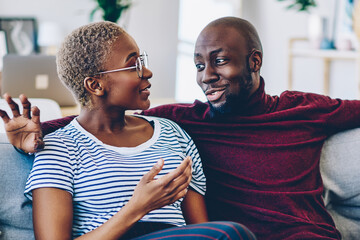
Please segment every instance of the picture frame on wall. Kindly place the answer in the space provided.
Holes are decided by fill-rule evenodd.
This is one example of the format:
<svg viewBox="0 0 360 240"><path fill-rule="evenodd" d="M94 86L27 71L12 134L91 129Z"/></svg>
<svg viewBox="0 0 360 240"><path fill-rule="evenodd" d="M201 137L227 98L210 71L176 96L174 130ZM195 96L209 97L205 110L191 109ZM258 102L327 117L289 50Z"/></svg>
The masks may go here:
<svg viewBox="0 0 360 240"><path fill-rule="evenodd" d="M9 54L13 54L26 55L38 53L38 49L37 37L38 33L37 26L37 22L35 18L27 17L29 18L16 18L18 17L10 18L11 17L3 18L0 17L0 30L5 32L7 47L7 51Z"/></svg>
<svg viewBox="0 0 360 240"><path fill-rule="evenodd" d="M3 65L3 58L8 52L6 37L6 32L1 30L0 31L0 71L2 71Z"/></svg>

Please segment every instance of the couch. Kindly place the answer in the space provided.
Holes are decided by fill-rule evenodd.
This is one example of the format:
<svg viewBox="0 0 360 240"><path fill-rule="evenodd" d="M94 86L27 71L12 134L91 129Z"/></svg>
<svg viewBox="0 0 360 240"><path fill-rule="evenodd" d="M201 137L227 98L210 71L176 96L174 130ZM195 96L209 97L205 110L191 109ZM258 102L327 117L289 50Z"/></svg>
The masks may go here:
<svg viewBox="0 0 360 240"><path fill-rule="evenodd" d="M339 133L327 140L323 148L321 160L321 170L325 187L324 194L324 199L326 206L333 217L337 227L343 235L343 239L360 239L360 146L360 128ZM16 151L8 141L4 133L0 133L0 230L0 240L29 240L34 239L32 227L31 206L31 202L24 197L23 192L26 179L29 172L32 166L33 156L25 155Z"/></svg>

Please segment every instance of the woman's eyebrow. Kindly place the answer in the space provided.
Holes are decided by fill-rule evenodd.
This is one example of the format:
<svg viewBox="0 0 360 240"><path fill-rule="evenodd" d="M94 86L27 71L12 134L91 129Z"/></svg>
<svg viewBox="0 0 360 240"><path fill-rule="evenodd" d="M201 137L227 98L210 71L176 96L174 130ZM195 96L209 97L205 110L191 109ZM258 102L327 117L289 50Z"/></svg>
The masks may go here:
<svg viewBox="0 0 360 240"><path fill-rule="evenodd" d="M137 56L138 53L137 52L133 52L129 54L126 59L126 62L130 60L128 59L130 59L135 56Z"/></svg>

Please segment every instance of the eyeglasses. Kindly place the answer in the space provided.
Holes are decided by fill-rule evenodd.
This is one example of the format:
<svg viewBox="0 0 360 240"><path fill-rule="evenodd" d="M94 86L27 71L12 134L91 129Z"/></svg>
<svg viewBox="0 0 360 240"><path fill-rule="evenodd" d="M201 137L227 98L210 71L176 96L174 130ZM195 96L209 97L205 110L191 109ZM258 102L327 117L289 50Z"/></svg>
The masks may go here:
<svg viewBox="0 0 360 240"><path fill-rule="evenodd" d="M94 75L110 73L122 71L133 69L136 69L139 79L143 77L143 67L149 68L148 67L148 56L146 52L144 51L136 60L135 66L127 67L128 68L123 68L112 70L100 72Z"/></svg>

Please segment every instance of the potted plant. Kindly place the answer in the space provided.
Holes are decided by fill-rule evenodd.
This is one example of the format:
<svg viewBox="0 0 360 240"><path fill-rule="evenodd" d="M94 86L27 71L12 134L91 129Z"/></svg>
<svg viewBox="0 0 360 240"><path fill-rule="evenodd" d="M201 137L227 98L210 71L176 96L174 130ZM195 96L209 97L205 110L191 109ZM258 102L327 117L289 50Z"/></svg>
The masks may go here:
<svg viewBox="0 0 360 240"><path fill-rule="evenodd" d="M315 0L295 0L287 7L288 9L297 8L299 12L300 11L309 11L307 10L311 7L315 7L316 5L316 4ZM280 1L287 1L285 0L277 0Z"/></svg>
<svg viewBox="0 0 360 240"><path fill-rule="evenodd" d="M114 22L117 23L120 18L123 11L127 9L131 6L132 2L131 0L96 0L97 4L97 6L90 14L90 19L92 22L95 13L100 10L102 10L103 14L102 16L103 20Z"/></svg>

